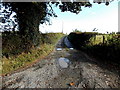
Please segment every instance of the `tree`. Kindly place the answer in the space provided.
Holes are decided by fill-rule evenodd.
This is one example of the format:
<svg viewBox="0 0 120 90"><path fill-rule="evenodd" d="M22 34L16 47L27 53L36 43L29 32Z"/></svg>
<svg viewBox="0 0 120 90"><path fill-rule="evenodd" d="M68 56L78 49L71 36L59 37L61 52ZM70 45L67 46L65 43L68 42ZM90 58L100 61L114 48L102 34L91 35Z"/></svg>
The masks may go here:
<svg viewBox="0 0 120 90"><path fill-rule="evenodd" d="M16 15L14 17L18 23L19 27L19 31L22 39L23 39L23 45L25 49L26 47L26 50L30 50L28 49L31 48L33 45L34 47L39 45L40 44L39 41L40 40L39 37L39 24L49 20L49 18L48 17L53 15L55 16L54 12L51 9L51 11L47 9L47 4L48 6L47 2L28 2L24 3L26 2L18 3L13 2L9 3L3 3L3 6L5 6L5 9L9 9L8 11L6 10L3 11L4 14L4 12L9 13L5 15L4 19L7 20L6 16L7 17L9 18L13 11L14 13L15 11Z"/></svg>
<svg viewBox="0 0 120 90"><path fill-rule="evenodd" d="M30 48L33 46L35 47L39 45L40 44L39 41L39 24L42 23L46 22L47 20L49 23L49 17L53 17L52 16L56 17L56 15L53 10L51 5L54 4L57 6L59 6L59 8L62 12L69 11L73 13L74 13L78 14L81 10L81 6L90 7L92 7L92 4L88 1L90 0L84 0L81 2L52 2L53 3L49 2L18 2L20 3L16 2L2 3L5 8L2 13L6 13L5 12L8 14L4 14L4 18L3 20L5 23L5 20L9 19L10 15L14 12L17 14L14 17L15 19L18 23L19 27L19 31L22 39L23 39L23 43L24 47L29 49ZM9 11L5 10L8 9L9 9ZM109 3L105 4L108 5L108 4Z"/></svg>

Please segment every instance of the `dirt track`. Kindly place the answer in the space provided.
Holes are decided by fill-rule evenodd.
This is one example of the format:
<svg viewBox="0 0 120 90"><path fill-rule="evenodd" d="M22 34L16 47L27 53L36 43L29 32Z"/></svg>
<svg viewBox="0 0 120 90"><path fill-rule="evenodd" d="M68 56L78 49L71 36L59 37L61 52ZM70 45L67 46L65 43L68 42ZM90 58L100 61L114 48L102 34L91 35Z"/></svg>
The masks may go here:
<svg viewBox="0 0 120 90"><path fill-rule="evenodd" d="M63 38L57 43L55 50L49 55L45 58L36 64L29 68L23 71L16 73L13 74L9 76L5 76L3 79L3 87L6 88L120 88L120 83L119 76L116 74L100 67L96 61L87 56L87 55L80 51L78 51L74 49L72 50L64 47ZM68 68L62 69L57 62L60 57L68 58L69 59L71 63ZM72 82L75 84L71 86L67 84L71 83ZM62 50L57 50L57 48L62 48Z"/></svg>

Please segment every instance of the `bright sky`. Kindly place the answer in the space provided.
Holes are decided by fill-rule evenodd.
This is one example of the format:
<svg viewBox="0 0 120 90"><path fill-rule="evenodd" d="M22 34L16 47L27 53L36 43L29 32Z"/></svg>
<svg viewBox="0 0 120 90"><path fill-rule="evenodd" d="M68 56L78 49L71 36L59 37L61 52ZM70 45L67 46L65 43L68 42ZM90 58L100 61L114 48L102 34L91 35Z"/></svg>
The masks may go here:
<svg viewBox="0 0 120 90"><path fill-rule="evenodd" d="M107 6L105 4L101 4L93 3L92 6L93 4L92 8L88 8L82 7L82 11L78 14L76 14L68 12L61 12L58 8L54 7L54 10L58 16L57 18L51 18L52 24L53 25L44 25L46 24L40 25L40 31L45 32L62 32L62 28L63 26L63 31L64 33L68 33L68 34L74 30L77 29L83 31L90 32L95 28L99 29L98 30L98 32L106 33L107 31L110 32L117 32L118 30L118 2L117 0L112 2Z"/></svg>

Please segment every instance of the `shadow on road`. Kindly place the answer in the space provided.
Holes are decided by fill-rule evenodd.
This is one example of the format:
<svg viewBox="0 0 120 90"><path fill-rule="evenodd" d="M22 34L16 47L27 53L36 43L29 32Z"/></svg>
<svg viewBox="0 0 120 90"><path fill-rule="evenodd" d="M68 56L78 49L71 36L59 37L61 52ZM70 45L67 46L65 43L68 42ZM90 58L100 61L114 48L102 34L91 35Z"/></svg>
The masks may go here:
<svg viewBox="0 0 120 90"><path fill-rule="evenodd" d="M120 77L120 67L119 66L115 68L116 67L111 68L113 67L108 64L106 64L103 62L98 61L94 58L89 57L87 54L81 51L76 50L74 49L75 50L71 50L68 52L72 55L65 57L67 58L71 61L74 62L78 61L79 62L84 62L96 65L102 69L106 71L106 70L112 72Z"/></svg>
<svg viewBox="0 0 120 90"><path fill-rule="evenodd" d="M116 64L109 62L110 63L105 63L100 60L97 59L92 57L88 57L90 56L85 53L79 50L74 50L76 49L72 50L69 50L69 53L72 54L66 57L67 58L73 62L76 61L74 62L78 61L81 62L85 62L89 63L94 64L103 69L103 70L107 70L111 72L112 72L120 77L120 66ZM65 39L67 36L65 36L65 37L64 36L58 44L58 47L60 43L60 47L63 48L67 48L67 46L65 44ZM114 65L116 66L113 66Z"/></svg>

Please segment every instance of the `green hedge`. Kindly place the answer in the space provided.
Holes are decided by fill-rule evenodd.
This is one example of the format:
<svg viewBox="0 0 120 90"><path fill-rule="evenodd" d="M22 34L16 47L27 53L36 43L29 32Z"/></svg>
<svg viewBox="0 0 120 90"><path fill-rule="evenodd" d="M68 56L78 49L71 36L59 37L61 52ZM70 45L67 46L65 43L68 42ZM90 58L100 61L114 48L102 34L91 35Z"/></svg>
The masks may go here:
<svg viewBox="0 0 120 90"><path fill-rule="evenodd" d="M73 44L74 48L78 48L76 49L82 48L82 47L87 45L90 41L90 38L96 35L98 33L85 32L87 33L77 32L73 32L68 35L68 40Z"/></svg>
<svg viewBox="0 0 120 90"><path fill-rule="evenodd" d="M101 35L94 33L70 33L68 36L68 38L72 44L73 44L76 49L81 50L101 60L102 61L111 61L117 63L119 63L120 64L119 56L120 54L120 34L107 34ZM104 40L103 38L104 36Z"/></svg>
<svg viewBox="0 0 120 90"><path fill-rule="evenodd" d="M2 60L0 62L0 66L2 63L2 67L0 67L0 74L6 74L11 72L17 70L17 69L30 64L35 61L35 60L40 59L44 57L49 54L49 53L53 51L55 45L60 38L64 36L64 34L62 33L48 33L46 34L41 34L40 37L40 44L41 42L40 46L36 47L38 48L33 48L28 52L26 53L22 47L22 43L21 43L22 41L18 34L14 35L14 36L11 34L4 35L3 40L3 45L4 45L2 50L3 56Z"/></svg>
<svg viewBox="0 0 120 90"><path fill-rule="evenodd" d="M8 58L8 57L17 55L21 54L21 53L26 51L26 50L23 43L21 38L19 34L17 33L15 33L15 34L11 32L9 32L5 33L7 32L4 33L3 31L2 36L2 52L3 58L4 56ZM65 34L59 33L48 33L46 34L41 34L39 35L40 39L40 45L45 44L45 43L48 44L55 44L55 43L58 39L60 37L64 35ZM38 47L40 47L39 45Z"/></svg>

